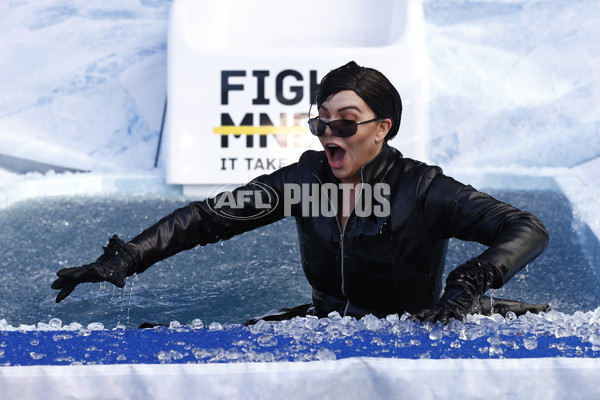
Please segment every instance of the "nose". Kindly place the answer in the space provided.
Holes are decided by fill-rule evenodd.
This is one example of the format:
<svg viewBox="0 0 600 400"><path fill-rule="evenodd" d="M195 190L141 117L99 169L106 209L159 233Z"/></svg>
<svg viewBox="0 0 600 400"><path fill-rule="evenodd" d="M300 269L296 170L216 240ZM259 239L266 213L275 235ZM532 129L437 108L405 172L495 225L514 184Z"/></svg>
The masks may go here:
<svg viewBox="0 0 600 400"><path fill-rule="evenodd" d="M330 123L323 122L325 126L324 133L323 137L324 136L332 136L333 134L333 132L330 126Z"/></svg>

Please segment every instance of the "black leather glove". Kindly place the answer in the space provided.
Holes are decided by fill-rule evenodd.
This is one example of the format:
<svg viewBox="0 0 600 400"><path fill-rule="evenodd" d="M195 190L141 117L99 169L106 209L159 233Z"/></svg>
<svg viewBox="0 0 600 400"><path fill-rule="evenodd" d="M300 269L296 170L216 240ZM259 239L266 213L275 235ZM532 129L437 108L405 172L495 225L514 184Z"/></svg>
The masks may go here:
<svg viewBox="0 0 600 400"><path fill-rule="evenodd" d="M517 317L524 314L529 313L537 314L541 312L549 312L551 309L549 304L543 304L525 303L520 301L498 298L493 298L493 300L487 296L480 296L480 302L482 309L481 313L484 315L490 315L493 313L499 314L505 317L509 312L513 312Z"/></svg>
<svg viewBox="0 0 600 400"><path fill-rule="evenodd" d="M491 263L476 261L478 260L474 259L468 261L455 269L447 277L444 293L438 302L430 309L426 309L414 315L411 319L416 320L435 322L439 321L446 324L451 317L462 321L467 314L476 313L480 313L483 309L480 296L488 290L498 280L503 278L500 269Z"/></svg>
<svg viewBox="0 0 600 400"><path fill-rule="evenodd" d="M56 304L65 299L75 288L78 284L88 282L92 283L106 281L111 283L119 287L125 287L125 278L132 275L136 272L136 267L141 259L141 254L134 245L128 244L115 235L109 240L109 244L104 248L104 253L93 263L82 266L62 269L57 272L58 279L53 282L51 286L52 289L60 290L56 298Z"/></svg>

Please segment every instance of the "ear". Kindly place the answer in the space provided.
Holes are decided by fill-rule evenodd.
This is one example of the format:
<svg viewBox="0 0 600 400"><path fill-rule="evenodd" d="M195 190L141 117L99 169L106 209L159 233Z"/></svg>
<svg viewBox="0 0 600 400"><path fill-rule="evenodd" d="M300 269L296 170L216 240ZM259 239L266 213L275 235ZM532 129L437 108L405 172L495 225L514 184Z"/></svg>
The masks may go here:
<svg viewBox="0 0 600 400"><path fill-rule="evenodd" d="M382 142L386 139L385 138L390 130L392 125L392 123L391 119L387 118L382 120L379 123L378 129L375 138L375 142L378 143Z"/></svg>

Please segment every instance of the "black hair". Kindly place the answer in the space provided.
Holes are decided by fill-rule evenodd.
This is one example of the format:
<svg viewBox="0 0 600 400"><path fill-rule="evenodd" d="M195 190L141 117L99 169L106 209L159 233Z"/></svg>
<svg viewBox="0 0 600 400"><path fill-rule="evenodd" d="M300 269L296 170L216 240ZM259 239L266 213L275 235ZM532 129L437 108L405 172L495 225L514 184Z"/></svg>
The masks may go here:
<svg viewBox="0 0 600 400"><path fill-rule="evenodd" d="M316 104L319 109L321 104L334 95L343 90L352 90L366 102L375 113L377 117L384 118L390 118L392 122L390 130L386 136L385 141L389 140L396 136L400 126L402 109L402 103L399 93L389 80L380 72L372 68L364 67L358 65L353 61L329 72L321 81L316 94Z"/></svg>

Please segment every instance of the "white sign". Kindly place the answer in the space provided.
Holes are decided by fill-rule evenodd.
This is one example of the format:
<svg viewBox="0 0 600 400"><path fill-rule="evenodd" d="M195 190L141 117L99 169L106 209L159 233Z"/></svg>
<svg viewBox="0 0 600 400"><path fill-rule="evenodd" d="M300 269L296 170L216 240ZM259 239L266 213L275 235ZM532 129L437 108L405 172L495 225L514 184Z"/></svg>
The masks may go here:
<svg viewBox="0 0 600 400"><path fill-rule="evenodd" d="M242 22L249 26L248 19L264 19L272 21L277 10L272 9L289 3L264 1L271 8L255 7L243 14L244 20L232 21L242 17L234 12L231 1L227 1L228 9L219 13L215 11L221 2L197 2L190 0L175 0L171 9L168 55L167 182L186 186L211 184L244 183L259 175L272 172L296 161L306 149L321 150L319 140L309 132L307 123L309 109L320 81L329 71L353 60L360 65L376 68L385 74L399 90L404 107L401 127L398 136L392 143L408 156L418 158L423 156L423 145L426 133L425 110L424 48L420 4L412 1L385 2L389 12L402 14L381 21L398 24L393 29L384 27L370 34L397 32L397 36L383 43L380 37L374 37L371 44L361 35L361 47L337 46L306 46L295 43L289 47L284 44L294 36L292 22L287 37L266 37L265 29L239 33ZM222 23L208 24L207 14L222 18ZM328 29L333 29L336 21L352 17L338 14L342 19L329 19ZM372 2L355 1L367 10L375 7ZM353 13L352 18L369 17ZM261 31L262 38L251 37ZM317 116L317 110L313 107L312 116ZM271 13L265 16L267 8Z"/></svg>

